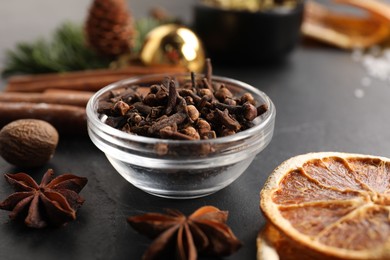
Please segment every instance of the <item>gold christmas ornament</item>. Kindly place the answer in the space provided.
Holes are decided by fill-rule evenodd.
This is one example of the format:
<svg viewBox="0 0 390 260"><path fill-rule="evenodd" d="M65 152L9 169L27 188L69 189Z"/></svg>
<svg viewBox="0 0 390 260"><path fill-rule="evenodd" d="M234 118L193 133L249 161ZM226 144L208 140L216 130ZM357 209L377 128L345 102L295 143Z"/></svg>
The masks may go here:
<svg viewBox="0 0 390 260"><path fill-rule="evenodd" d="M167 65L182 66L187 68L191 71L197 72L201 72L205 63L205 53L201 41L194 32L187 28L176 24L165 24L157 27L148 33L140 52L140 60L146 65Z"/></svg>

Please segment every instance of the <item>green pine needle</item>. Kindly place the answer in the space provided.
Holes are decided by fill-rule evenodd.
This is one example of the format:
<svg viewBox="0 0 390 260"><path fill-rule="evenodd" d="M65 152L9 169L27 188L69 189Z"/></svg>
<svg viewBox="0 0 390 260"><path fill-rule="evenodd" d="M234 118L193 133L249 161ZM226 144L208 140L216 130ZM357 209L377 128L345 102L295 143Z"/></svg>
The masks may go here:
<svg viewBox="0 0 390 260"><path fill-rule="evenodd" d="M135 24L135 29L137 33L133 49L133 51L137 53L141 50L142 46L143 43L147 35L151 30L160 25L167 22L158 20L152 17L145 17L137 20Z"/></svg>
<svg viewBox="0 0 390 260"><path fill-rule="evenodd" d="M72 71L102 68L108 67L111 60L107 58L99 56L90 48L86 44L82 26L74 24L70 22L66 22L57 29L54 33L50 42L44 39L39 39L32 43L22 42L17 44L14 50L10 50L6 51L6 57L5 68L2 73L2 77L18 74L31 74Z"/></svg>

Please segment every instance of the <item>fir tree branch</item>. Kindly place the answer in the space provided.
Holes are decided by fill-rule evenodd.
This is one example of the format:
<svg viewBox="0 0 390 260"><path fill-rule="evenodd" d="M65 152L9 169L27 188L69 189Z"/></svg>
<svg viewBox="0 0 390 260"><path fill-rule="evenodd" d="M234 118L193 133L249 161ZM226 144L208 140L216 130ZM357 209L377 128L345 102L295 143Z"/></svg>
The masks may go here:
<svg viewBox="0 0 390 260"><path fill-rule="evenodd" d="M66 22L57 29L54 33L50 42L44 39L39 39L31 43L22 42L17 44L14 50L10 50L6 51L6 57L5 68L2 73L2 76L5 77L16 74L31 74L73 71L90 69L107 68L111 60L97 55L93 50L86 45L82 26L74 24L70 22Z"/></svg>

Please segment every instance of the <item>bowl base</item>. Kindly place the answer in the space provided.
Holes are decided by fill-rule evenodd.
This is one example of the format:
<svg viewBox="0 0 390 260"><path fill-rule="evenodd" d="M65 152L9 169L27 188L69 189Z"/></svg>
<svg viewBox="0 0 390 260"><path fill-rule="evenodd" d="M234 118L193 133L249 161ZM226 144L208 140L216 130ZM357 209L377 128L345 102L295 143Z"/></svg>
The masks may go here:
<svg viewBox="0 0 390 260"><path fill-rule="evenodd" d="M188 170L188 169L175 170L161 169L151 169L148 167L142 167L119 161L107 155L108 159L120 175L127 181L139 189L147 193L160 197L174 199L190 199L202 197L212 194L226 187L236 180L247 168L255 157L253 156L234 164L224 166Z"/></svg>
<svg viewBox="0 0 390 260"><path fill-rule="evenodd" d="M145 192L152 195L163 198L170 199L194 199L204 197L210 195L219 191L220 190L214 191L213 191L206 193L190 195L169 195L158 193L154 193L146 190L142 190Z"/></svg>

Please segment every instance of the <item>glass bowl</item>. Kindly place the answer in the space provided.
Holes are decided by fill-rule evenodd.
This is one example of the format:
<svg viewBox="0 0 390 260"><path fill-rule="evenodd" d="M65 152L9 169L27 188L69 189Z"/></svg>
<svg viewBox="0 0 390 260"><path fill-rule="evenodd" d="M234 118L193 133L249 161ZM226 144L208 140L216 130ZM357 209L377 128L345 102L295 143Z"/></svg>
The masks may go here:
<svg viewBox="0 0 390 260"><path fill-rule="evenodd" d="M234 95L240 96L246 93L252 94L258 104L256 105L266 104L268 108L267 112L253 120L254 126L248 129L229 136L205 140L171 140L148 137L127 133L105 124L103 116L97 112L99 101L113 91L132 85L144 86L139 89L146 88L153 84L161 84L167 74L134 77L111 84L97 92L89 101L86 108L88 124L88 133L92 141L100 150L104 152L109 161L118 172L122 176L129 182L140 189L151 194L163 197L181 199L200 197L213 193L227 186L239 177L251 163L257 154L261 152L269 143L273 136L275 116L275 107L269 97L261 91L243 82L223 77L213 77L213 82L224 83ZM190 73L183 74L167 75L181 82L190 80ZM196 77L204 77L202 74Z"/></svg>

